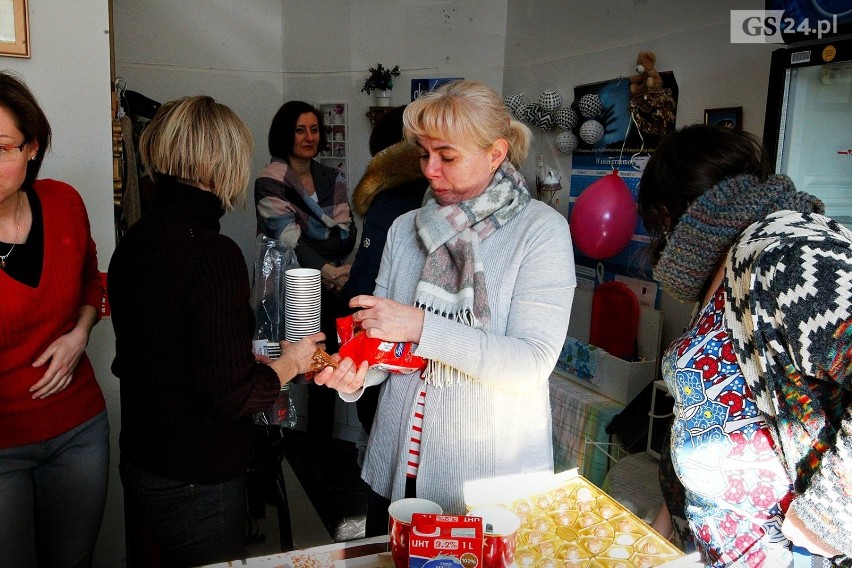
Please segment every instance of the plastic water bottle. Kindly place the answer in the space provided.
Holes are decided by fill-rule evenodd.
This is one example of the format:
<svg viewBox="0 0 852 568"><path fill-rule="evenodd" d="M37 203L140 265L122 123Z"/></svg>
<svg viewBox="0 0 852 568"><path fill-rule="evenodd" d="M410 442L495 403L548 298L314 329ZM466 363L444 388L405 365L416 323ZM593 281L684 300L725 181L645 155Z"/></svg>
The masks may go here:
<svg viewBox="0 0 852 568"><path fill-rule="evenodd" d="M279 392L279 395L275 402L268 412L268 417L270 425L275 425L288 428L294 428L296 424L296 411L290 395L290 386L289 383L282 386Z"/></svg>
<svg viewBox="0 0 852 568"><path fill-rule="evenodd" d="M283 428L295 428L297 417L295 406L290 396L290 386L288 382L280 388L279 395L272 407L263 412L255 413L254 418L254 424L261 425L279 426ZM281 353L280 345L263 338L261 332L257 332L252 347L254 353L267 357L273 360L277 359Z"/></svg>

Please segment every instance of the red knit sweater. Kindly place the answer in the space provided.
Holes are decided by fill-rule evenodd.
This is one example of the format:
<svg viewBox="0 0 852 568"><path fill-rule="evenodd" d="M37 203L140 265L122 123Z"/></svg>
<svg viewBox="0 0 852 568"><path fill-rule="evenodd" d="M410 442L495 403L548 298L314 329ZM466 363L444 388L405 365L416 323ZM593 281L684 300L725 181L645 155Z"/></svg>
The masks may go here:
<svg viewBox="0 0 852 568"><path fill-rule="evenodd" d="M92 305L100 313L103 290L99 276L95 244L91 236L88 218L82 199L70 185L54 180L37 180L33 186L42 206L44 233L44 254L42 275L37 288L32 288L13 279L0 269L0 410L0 449L46 440L66 432L93 417L106 407L90 361L83 353L72 380L67 389L43 399L34 400L28 389L43 376L49 363L37 368L31 364L57 338L74 328L82 305Z"/></svg>

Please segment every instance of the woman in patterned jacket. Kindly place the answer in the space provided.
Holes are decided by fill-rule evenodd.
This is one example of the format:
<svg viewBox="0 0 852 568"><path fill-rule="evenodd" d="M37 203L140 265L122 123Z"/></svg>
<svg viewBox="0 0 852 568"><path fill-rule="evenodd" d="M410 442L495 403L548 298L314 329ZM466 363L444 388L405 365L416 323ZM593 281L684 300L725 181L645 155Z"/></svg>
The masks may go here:
<svg viewBox="0 0 852 568"><path fill-rule="evenodd" d="M640 184L639 211L652 237L650 248L655 277L677 300L700 303L689 328L667 348L662 359L662 374L675 399L670 458L685 494L685 516L705 563L714 566L746 566L831 565L852 554L852 423L846 411L850 400L850 354L852 350L852 233L823 215L824 205L813 196L797 191L789 177L773 174L759 140L747 133L695 124L667 135L646 167Z"/></svg>

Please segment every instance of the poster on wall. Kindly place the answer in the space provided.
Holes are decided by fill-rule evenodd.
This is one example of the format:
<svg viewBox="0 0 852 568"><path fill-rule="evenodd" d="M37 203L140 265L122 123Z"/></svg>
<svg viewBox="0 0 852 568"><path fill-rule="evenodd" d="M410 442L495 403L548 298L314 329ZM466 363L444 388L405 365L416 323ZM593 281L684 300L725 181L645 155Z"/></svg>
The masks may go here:
<svg viewBox="0 0 852 568"><path fill-rule="evenodd" d="M411 81L411 101L414 101L422 95L427 93L446 83L463 79L460 77L452 77L450 78L435 78L413 79Z"/></svg>
<svg viewBox="0 0 852 568"><path fill-rule="evenodd" d="M579 118L577 125L578 143L572 154L572 170L570 182L569 222L571 221L578 198L591 185L616 170L632 196L634 205L637 199L639 183L644 167L662 136L674 129L678 88L672 72L662 72L663 88L632 95L627 78L577 86L574 90L574 106ZM626 246L618 252L604 258L593 258L574 247L578 287L590 289L605 281L618 280L629 286L636 294L641 305L654 308L659 307L661 291L652 278L652 270L644 247L650 239L638 216L632 236Z"/></svg>

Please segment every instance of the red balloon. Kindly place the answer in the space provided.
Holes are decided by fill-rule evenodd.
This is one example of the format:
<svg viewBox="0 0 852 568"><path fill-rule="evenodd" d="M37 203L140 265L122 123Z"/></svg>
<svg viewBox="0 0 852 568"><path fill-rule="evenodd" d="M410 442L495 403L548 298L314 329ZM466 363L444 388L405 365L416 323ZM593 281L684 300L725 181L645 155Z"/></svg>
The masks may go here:
<svg viewBox="0 0 852 568"><path fill-rule="evenodd" d="M595 259L604 259L613 256L624 249L629 243L633 235L637 219L636 204L628 187L615 170L587 187L579 196L573 207L570 220L570 229L574 245L585 255Z"/></svg>

